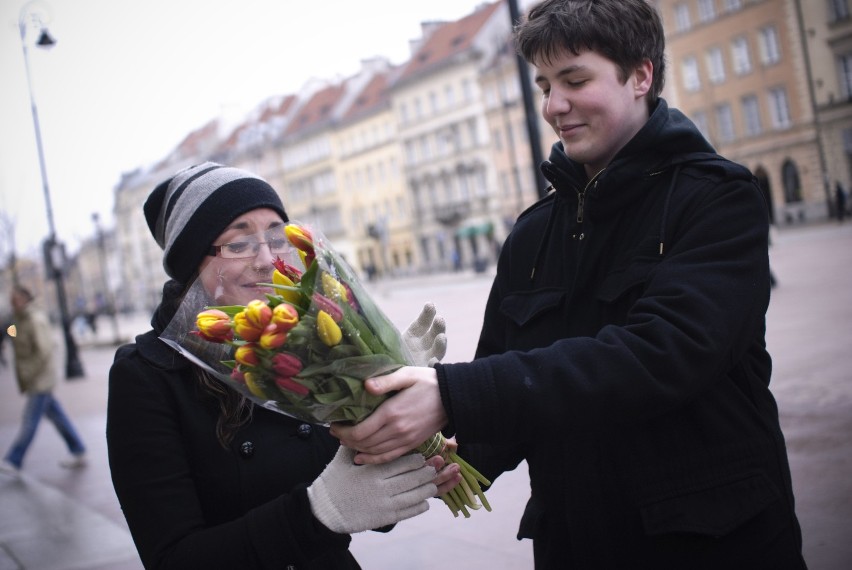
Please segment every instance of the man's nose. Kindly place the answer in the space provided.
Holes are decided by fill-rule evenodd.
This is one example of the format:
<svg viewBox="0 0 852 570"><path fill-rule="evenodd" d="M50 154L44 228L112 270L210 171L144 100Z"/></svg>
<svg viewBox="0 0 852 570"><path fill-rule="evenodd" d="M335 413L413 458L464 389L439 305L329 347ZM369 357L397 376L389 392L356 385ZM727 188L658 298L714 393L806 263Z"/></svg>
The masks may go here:
<svg viewBox="0 0 852 570"><path fill-rule="evenodd" d="M545 113L549 116L555 116L569 112L572 107L568 95L558 90L552 90L545 104Z"/></svg>

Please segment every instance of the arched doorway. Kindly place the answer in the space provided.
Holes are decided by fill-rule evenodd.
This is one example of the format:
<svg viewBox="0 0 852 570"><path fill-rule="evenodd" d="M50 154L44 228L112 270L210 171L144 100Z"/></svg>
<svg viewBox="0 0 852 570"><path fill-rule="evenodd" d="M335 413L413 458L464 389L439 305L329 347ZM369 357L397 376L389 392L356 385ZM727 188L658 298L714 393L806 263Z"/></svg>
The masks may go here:
<svg viewBox="0 0 852 570"><path fill-rule="evenodd" d="M798 221L804 221L804 209L795 207L802 204L802 195L800 178L797 166L792 160L786 159L782 165L782 182L784 193L786 211L785 215L787 222L792 222L794 218L794 212L797 212Z"/></svg>
<svg viewBox="0 0 852 570"><path fill-rule="evenodd" d="M792 160L786 159L782 166L782 178L784 190L785 203L790 204L798 203L802 201L800 179L798 169Z"/></svg>
<svg viewBox="0 0 852 570"><path fill-rule="evenodd" d="M770 224L775 224L775 210L770 183L766 170L762 166L758 166L755 171L755 176L758 182L759 187L763 195L766 202Z"/></svg>

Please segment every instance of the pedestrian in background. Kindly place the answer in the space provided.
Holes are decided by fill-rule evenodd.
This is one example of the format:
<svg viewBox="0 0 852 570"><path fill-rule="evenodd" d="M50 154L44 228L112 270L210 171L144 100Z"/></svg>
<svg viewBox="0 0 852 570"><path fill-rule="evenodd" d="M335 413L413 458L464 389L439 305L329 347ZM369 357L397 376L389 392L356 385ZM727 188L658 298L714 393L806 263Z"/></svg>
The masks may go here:
<svg viewBox="0 0 852 570"><path fill-rule="evenodd" d="M542 169L553 190L519 217L502 249L473 362L407 368L366 381L373 393L395 393L358 426L332 425L342 444L361 450L355 460L367 464L391 459L439 429L457 437L460 452L489 479L527 460L532 494L519 525L518 538L532 538L536 569L804 569L801 532L795 513L790 470L775 400L769 389L771 364L765 341L765 316L770 297L768 210L756 180L746 168L720 157L696 126L660 97L665 75L664 31L658 12L645 0L547 0L535 6L516 30L517 49L533 67L543 116L559 138Z"/></svg>
<svg viewBox="0 0 852 570"><path fill-rule="evenodd" d="M324 426L311 425L257 405L215 379L159 339L195 282L199 282L210 305L244 305L274 291L262 284L272 282L273 260L289 248L283 229L288 219L278 193L265 181L248 171L206 162L184 170L156 187L144 205L144 214L154 238L164 251L163 266L171 279L164 285L162 300L151 319L152 329L118 350L109 374L107 440L112 482L143 564L150 568L241 568L359 569L349 549L350 533L385 527L427 510L429 498L451 490L461 478L457 464L444 467L440 456L426 462L421 454L412 454L376 469L353 465L354 451L340 447ZM431 327L426 324L406 337L423 364L444 356L446 341L422 345ZM436 314L425 310L421 317L431 322Z"/></svg>
<svg viewBox="0 0 852 570"><path fill-rule="evenodd" d="M838 221L842 223L846 215L847 201L847 194L839 180L836 183L835 195L836 205L836 212Z"/></svg>
<svg viewBox="0 0 852 570"><path fill-rule="evenodd" d="M70 458L61 461L60 465L67 468L78 468L86 465L85 446L64 410L53 394L56 384L57 375L56 354L57 346L53 332L46 315L35 307L32 293L25 287L18 285L12 288L11 303L13 310L13 323L16 329L15 336L11 338L15 363L14 368L20 392L26 396L26 401L19 433L5 457L2 466L4 471L14 473L21 469L25 455L33 440L42 417L47 417L60 433L70 453Z"/></svg>

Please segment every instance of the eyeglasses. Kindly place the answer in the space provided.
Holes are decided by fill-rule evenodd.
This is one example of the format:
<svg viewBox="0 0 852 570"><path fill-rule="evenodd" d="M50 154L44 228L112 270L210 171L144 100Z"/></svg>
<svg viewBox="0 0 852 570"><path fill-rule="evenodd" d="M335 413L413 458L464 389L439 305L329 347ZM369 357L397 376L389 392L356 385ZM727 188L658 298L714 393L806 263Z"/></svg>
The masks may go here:
<svg viewBox="0 0 852 570"><path fill-rule="evenodd" d="M258 234L243 236L236 241L231 242L220 245L212 245L207 255L214 256L218 255L223 258L228 259L250 258L259 255L261 245L266 245L272 255L281 255L288 251L291 247L283 231L283 226L279 226L263 233L265 241L257 241L256 239Z"/></svg>

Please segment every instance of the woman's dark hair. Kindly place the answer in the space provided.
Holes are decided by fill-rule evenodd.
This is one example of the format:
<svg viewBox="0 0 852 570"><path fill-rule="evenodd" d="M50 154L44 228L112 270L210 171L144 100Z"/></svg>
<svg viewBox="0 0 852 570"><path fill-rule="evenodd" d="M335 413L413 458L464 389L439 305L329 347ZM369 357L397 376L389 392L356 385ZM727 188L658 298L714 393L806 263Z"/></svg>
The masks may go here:
<svg viewBox="0 0 852 570"><path fill-rule="evenodd" d="M201 397L215 399L219 412L216 425L216 436L223 448L228 449L231 442L237 430L250 421L252 413L252 404L248 399L238 392L228 387L198 366L193 365L193 375ZM176 313L181 303L198 276L197 272L192 275L187 284L183 284L175 280L170 280L164 284L161 303L155 312L151 324L155 331L162 332L166 328Z"/></svg>
<svg viewBox="0 0 852 570"><path fill-rule="evenodd" d="M626 82L631 73L646 59L653 64L653 82L647 96L649 105L653 105L662 92L665 78L665 42L662 22L655 8L644 0L546 0L531 9L525 21L519 24L515 31L515 40L518 51L526 60L534 65L538 62L550 63L565 51L575 55L586 50L595 51L613 62L619 68L619 80Z"/></svg>
<svg viewBox="0 0 852 570"><path fill-rule="evenodd" d="M223 448L228 449L236 431L251 420L252 412L252 404L248 399L238 392L226 386L199 367L195 367L195 377L203 394L216 400L219 410L216 426L216 437Z"/></svg>

